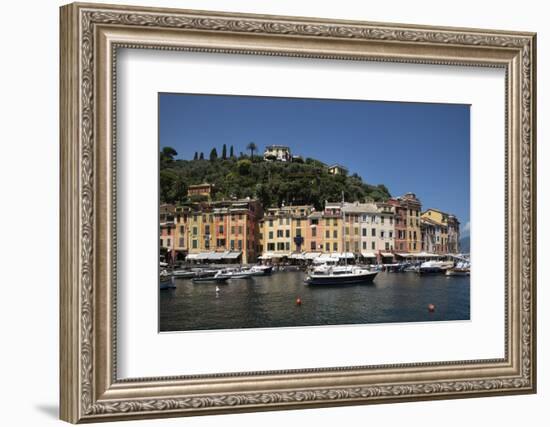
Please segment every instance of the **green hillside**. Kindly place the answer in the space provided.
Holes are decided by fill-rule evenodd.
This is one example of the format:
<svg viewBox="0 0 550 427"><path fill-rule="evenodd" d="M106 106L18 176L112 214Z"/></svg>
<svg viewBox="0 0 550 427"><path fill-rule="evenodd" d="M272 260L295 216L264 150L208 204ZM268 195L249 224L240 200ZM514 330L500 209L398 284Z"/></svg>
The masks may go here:
<svg viewBox="0 0 550 427"><path fill-rule="evenodd" d="M371 185L363 182L357 174L346 176L329 174L325 164L309 157L302 162L285 163L281 162L266 162L259 156L252 157L244 155L222 159L217 157L217 153L212 152L209 159L181 160L173 158L178 154L167 146L160 154L160 197L162 203L184 203L190 201L186 195L188 186L207 182L215 185L216 192L213 200L250 197L259 199L265 207L279 206L283 203L287 204L312 204L318 209L322 209L325 200L332 201L341 200L343 190L346 201L365 200L383 201L391 196L384 185Z"/></svg>

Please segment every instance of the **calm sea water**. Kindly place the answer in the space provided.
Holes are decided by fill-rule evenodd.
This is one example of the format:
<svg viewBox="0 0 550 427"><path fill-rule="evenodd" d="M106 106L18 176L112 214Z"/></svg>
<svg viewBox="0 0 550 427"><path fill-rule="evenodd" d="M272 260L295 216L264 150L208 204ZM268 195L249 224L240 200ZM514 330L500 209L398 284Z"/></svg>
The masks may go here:
<svg viewBox="0 0 550 427"><path fill-rule="evenodd" d="M195 284L189 279L175 279L176 289L160 291L160 332L173 331L328 325L455 320L470 320L470 277L447 277L443 275L431 275L421 276L415 273L379 273L372 284L341 286L308 286L303 283L305 272L277 272L272 275L245 280L233 280L219 286L220 292L216 293L216 284L208 283ZM428 304L435 304L435 312L429 312ZM301 298L302 305L296 305L296 298Z"/></svg>

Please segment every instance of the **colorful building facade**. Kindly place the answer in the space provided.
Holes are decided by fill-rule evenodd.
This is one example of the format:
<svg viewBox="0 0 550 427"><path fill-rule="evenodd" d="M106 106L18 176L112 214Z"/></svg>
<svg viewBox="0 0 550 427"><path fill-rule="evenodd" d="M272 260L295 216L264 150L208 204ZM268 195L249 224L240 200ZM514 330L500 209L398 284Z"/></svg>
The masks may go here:
<svg viewBox="0 0 550 427"><path fill-rule="evenodd" d="M343 208L346 218L350 217L350 226L349 228L351 239L355 239L356 234L360 235L357 243L352 240L353 245L349 246L352 252L357 256L361 256L365 258L375 258L379 260L393 257L394 243L394 211L393 206L388 203L357 203L345 203Z"/></svg>
<svg viewBox="0 0 550 427"><path fill-rule="evenodd" d="M408 252L407 229L407 215L408 209L404 206L401 203L398 199L393 198L388 200L388 203L393 206L394 212L394 245L395 251L400 253L404 253Z"/></svg>
<svg viewBox="0 0 550 427"><path fill-rule="evenodd" d="M259 249L257 245L259 238L258 222L263 214L260 203L255 200L241 200L198 203L175 207L165 207L171 214L161 213L160 232L161 248L172 253L172 260L182 260L191 255L190 259L203 259L197 256L205 254L214 254L224 252L232 252L231 256L243 263L256 262Z"/></svg>
<svg viewBox="0 0 550 427"><path fill-rule="evenodd" d="M458 253L460 249L459 244L460 235L459 230L459 223L457 219L454 215L435 209L431 208L423 212L421 216L424 219L436 225L440 230L440 242L437 253L441 254L452 253Z"/></svg>
<svg viewBox="0 0 550 427"><path fill-rule="evenodd" d="M312 259L309 255L327 253L366 259L379 262L388 262L396 254L425 252L438 254L459 253L459 223L455 216L435 209L429 209L422 213L420 200L412 193L383 202L352 203L326 202L323 211L316 211L312 205L288 206L264 210L258 201L249 199L224 201L191 203L180 206L160 205L160 239L161 257L167 261L223 259L227 258L239 263L253 263L259 259L280 258Z"/></svg>
<svg viewBox="0 0 550 427"><path fill-rule="evenodd" d="M304 206L289 206L277 208L270 208L266 211L264 216L259 222L261 240L260 245L264 254L269 254L273 257L278 258L288 257L293 253L300 253L306 250L306 236L308 233L308 217L314 208L308 204Z"/></svg>
<svg viewBox="0 0 550 427"><path fill-rule="evenodd" d="M404 252L413 253L421 252L421 234L420 221L421 203L414 193L407 193L397 199L399 203L405 210L405 248Z"/></svg>

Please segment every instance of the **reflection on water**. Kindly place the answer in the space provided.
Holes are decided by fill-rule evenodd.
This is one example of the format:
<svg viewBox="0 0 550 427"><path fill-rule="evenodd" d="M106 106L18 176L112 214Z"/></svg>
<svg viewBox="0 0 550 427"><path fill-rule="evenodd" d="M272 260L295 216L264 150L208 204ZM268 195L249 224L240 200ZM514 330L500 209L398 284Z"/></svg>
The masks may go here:
<svg viewBox="0 0 550 427"><path fill-rule="evenodd" d="M272 275L245 280L233 280L224 285L218 285L220 291L216 292L216 283L194 283L187 279L175 279L176 289L160 291L160 331L171 331L327 325L454 320L470 320L470 277L448 277L444 275L421 276L415 273L379 273L373 284L323 287L308 286L303 283L305 272L277 272ZM435 304L435 312L428 312L428 304ZM301 299L301 305L296 304L297 297Z"/></svg>

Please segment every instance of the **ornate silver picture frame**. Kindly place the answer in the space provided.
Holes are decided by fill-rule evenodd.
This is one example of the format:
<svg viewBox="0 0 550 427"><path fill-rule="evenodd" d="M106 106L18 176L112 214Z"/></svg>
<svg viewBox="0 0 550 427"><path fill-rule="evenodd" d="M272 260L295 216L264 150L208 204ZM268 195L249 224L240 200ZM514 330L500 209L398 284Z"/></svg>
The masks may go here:
<svg viewBox="0 0 550 427"><path fill-rule="evenodd" d="M90 4L73 4L61 7L60 122L61 147L60 264L60 418L71 423L299 408L530 393L536 392L536 145L535 87L536 77L536 35L530 33L359 22ZM118 48L175 50L218 53L423 64L498 67L505 71L505 168L505 248L500 248L505 259L504 357L499 359L321 368L149 378L121 379L117 376L116 207L116 64Z"/></svg>

